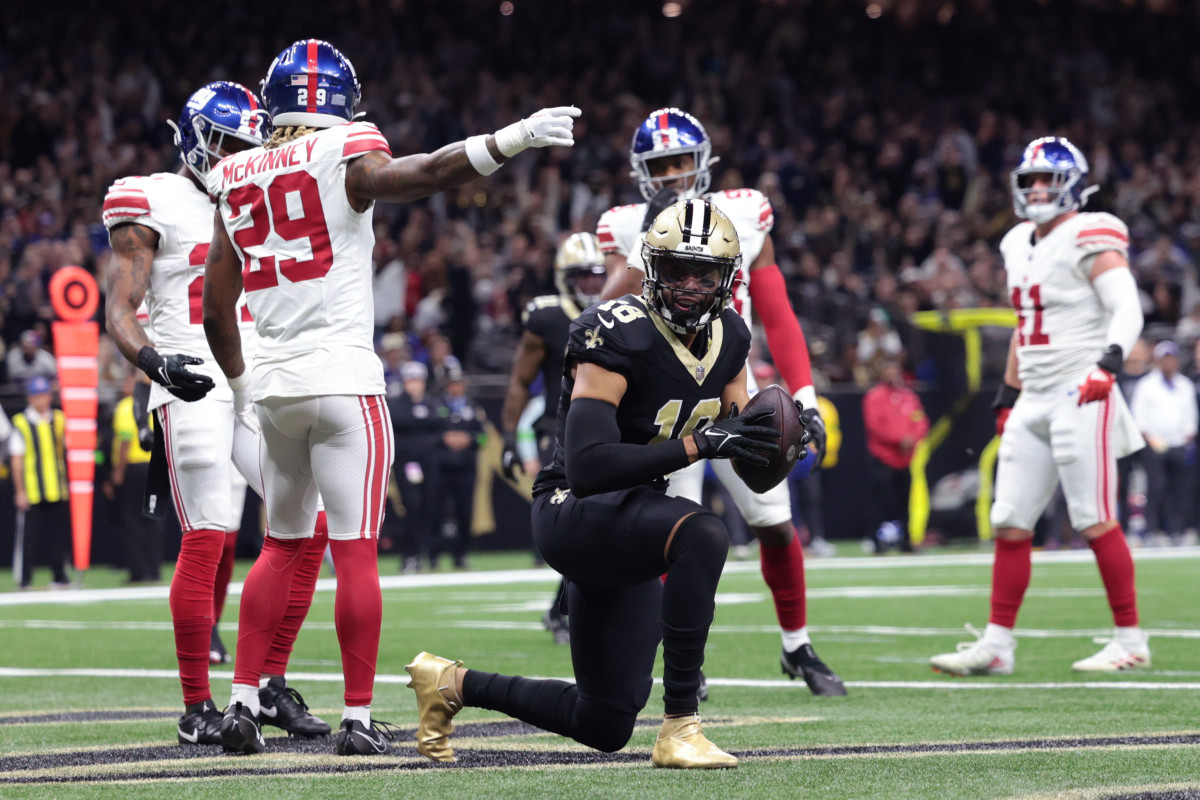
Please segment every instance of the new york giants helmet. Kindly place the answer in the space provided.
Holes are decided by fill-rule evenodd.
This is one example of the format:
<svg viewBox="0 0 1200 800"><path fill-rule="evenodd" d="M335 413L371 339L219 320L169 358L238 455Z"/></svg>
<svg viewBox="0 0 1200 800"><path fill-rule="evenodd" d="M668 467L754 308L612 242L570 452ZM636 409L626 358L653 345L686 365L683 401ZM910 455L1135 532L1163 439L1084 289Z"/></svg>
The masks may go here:
<svg viewBox="0 0 1200 800"><path fill-rule="evenodd" d="M328 128L351 121L361 97L361 87L352 64L339 50L327 42L315 39L306 39L295 42L279 54L272 63L262 84L263 99L272 122L277 127L302 126L317 128Z"/></svg>
<svg viewBox="0 0 1200 800"><path fill-rule="evenodd" d="M1026 147L1020 163L1010 174L1015 215L1042 225L1065 213L1076 210L1086 205L1088 196L1100 187L1087 187L1088 161L1080 150L1064 137L1044 137L1035 140ZM1050 186L1033 188L1034 175L1049 175ZM1030 202L1033 193L1046 193L1049 199L1040 203Z"/></svg>
<svg viewBox="0 0 1200 800"><path fill-rule="evenodd" d="M181 113L178 123L168 120L175 132L174 141L182 160L197 178L203 183L210 168L222 157L221 150L234 150L224 139L231 137L252 147L263 144L269 123L257 98L249 89L237 83L225 81L208 83L189 97Z"/></svg>
<svg viewBox="0 0 1200 800"><path fill-rule="evenodd" d="M693 116L677 108L671 107L653 111L636 131L631 144L630 159L633 169L631 175L637 179L640 192L647 201L656 194L667 180L685 180L686 189L680 192L680 199L698 198L707 191L711 181L710 166L720 159L711 157L711 141L702 124ZM692 155L694 169L668 178L653 177L648 163L654 159L678 155Z"/></svg>

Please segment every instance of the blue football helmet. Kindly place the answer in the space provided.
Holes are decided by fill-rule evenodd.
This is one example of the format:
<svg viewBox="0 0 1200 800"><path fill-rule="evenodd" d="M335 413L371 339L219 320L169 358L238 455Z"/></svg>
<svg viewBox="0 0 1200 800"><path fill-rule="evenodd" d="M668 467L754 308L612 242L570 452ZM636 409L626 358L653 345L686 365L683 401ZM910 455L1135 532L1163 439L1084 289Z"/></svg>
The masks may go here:
<svg viewBox="0 0 1200 800"><path fill-rule="evenodd" d="M262 83L263 99L272 122L275 127L303 126L317 128L328 128L351 121L361 97L361 87L352 64L339 50L327 42L315 39L296 41L276 57Z"/></svg>
<svg viewBox="0 0 1200 800"><path fill-rule="evenodd" d="M224 138L231 137L252 147L264 144L269 122L256 96L247 88L237 83L225 81L217 81L206 85L191 95L183 108L178 123L168 120L175 132L174 141L182 160L202 183L209 170L223 155L221 151L231 152L234 148Z"/></svg>
<svg viewBox="0 0 1200 800"><path fill-rule="evenodd" d="M1017 216L1041 224L1049 222L1058 216L1085 206L1088 196L1098 190L1096 186L1087 187L1089 167L1087 160L1081 151L1064 137L1042 137L1031 142L1025 150L1020 163L1010 174L1013 195L1014 211ZM1036 189L1031 185L1033 175L1050 175L1050 186ZM1031 203L1029 197L1034 192L1045 192L1050 197L1045 203Z"/></svg>
<svg viewBox="0 0 1200 800"><path fill-rule="evenodd" d="M635 132L631 146L630 159L633 169L632 175L638 182L639 189L645 200L650 200L663 186L666 181L683 179L687 188L680 192L679 199L693 199L705 194L711 182L710 166L720 159L711 157L711 141L702 124L693 116L677 108L672 107L655 110ZM653 159L680 154L693 156L693 169L669 178L653 177L648 163Z"/></svg>

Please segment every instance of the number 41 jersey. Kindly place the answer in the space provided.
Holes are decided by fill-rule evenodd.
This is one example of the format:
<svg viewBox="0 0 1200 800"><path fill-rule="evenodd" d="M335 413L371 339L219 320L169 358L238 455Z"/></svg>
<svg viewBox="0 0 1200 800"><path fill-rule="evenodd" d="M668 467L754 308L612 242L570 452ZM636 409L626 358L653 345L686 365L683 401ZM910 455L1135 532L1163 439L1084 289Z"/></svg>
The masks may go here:
<svg viewBox="0 0 1200 800"><path fill-rule="evenodd" d="M244 288L259 336L258 356L254 366L254 399L324 395L373 395L385 393L382 363L373 349L372 251L374 246L371 207L361 214L352 208L346 195L345 178L348 161L374 150L390 156L389 146L374 124L351 122L305 135L270 149L256 148L226 157L208 174L208 190L218 201L225 227L242 262Z"/></svg>
<svg viewBox="0 0 1200 800"><path fill-rule="evenodd" d="M109 232L122 225L131 223L146 226L158 234L158 244L150 271L150 280L145 299L155 349L164 354L184 354L202 358L205 363L189 368L214 378L215 387L208 396L214 399L229 400L232 396L224 377L212 356L202 325L202 296L206 257L210 246L215 207L190 178L180 174L160 173L149 176L123 178L110 187L103 204L103 221ZM245 358L250 359L255 351L254 326L240 301L238 311ZM175 398L156 382L151 389L151 410Z"/></svg>
<svg viewBox="0 0 1200 800"><path fill-rule="evenodd" d="M1112 249L1127 257L1128 233L1124 222L1107 213L1081 212L1059 224L1048 235L1035 241L1035 224L1028 221L1016 225L1001 241L1000 248L1007 274L1007 285L1011 302L1018 315L1018 371L1024 389L1042 392L1082 378L1102 355L1111 314L1101 303L1089 277L1095 255Z"/></svg>
<svg viewBox="0 0 1200 800"><path fill-rule="evenodd" d="M622 442L643 445L687 436L720 416L722 391L744 368L751 340L749 329L733 308L727 308L699 337L708 336L707 348L700 358L687 349L656 313L648 309L640 297L630 295L590 307L571 323L557 423L553 461L539 473L534 489L536 494L566 485L564 440L565 424L575 381L571 373L576 364L588 362L624 376L628 387L616 411Z"/></svg>

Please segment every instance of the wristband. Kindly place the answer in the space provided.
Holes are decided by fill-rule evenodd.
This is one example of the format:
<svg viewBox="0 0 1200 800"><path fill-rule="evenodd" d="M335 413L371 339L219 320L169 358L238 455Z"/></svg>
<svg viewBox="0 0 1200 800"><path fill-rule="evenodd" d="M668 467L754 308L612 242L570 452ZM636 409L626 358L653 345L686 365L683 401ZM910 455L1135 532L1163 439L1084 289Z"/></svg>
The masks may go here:
<svg viewBox="0 0 1200 800"><path fill-rule="evenodd" d="M507 157L511 157L527 149L533 138L523 119L499 130L495 134L497 147L501 154Z"/></svg>
<svg viewBox="0 0 1200 800"><path fill-rule="evenodd" d="M793 394L793 399L799 403L805 409L809 409L818 408L817 397L814 386L810 385L801 388Z"/></svg>
<svg viewBox="0 0 1200 800"><path fill-rule="evenodd" d="M162 356L152 347L148 345L143 347L138 351L137 362L138 367L144 372L149 375L153 372L157 372L164 362Z"/></svg>
<svg viewBox="0 0 1200 800"><path fill-rule="evenodd" d="M501 164L495 160L489 151L486 143L487 135L468 137L465 141L466 154L472 166L483 176L490 175L500 168Z"/></svg>
<svg viewBox="0 0 1200 800"><path fill-rule="evenodd" d="M235 377L227 378L230 389L236 392L241 391L249 387L251 381L249 370L244 370L241 374Z"/></svg>

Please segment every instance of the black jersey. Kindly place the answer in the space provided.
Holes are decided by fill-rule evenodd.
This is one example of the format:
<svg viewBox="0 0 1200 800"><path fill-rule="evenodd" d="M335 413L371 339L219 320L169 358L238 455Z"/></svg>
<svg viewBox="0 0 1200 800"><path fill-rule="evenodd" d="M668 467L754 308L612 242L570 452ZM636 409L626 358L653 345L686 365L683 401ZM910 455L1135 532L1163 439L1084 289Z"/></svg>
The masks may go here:
<svg viewBox="0 0 1200 800"><path fill-rule="evenodd" d="M555 418L562 389L563 370L570 325L580 314L580 309L572 299L559 295L546 295L535 298L528 303L522 314L522 322L524 329L544 340L545 352L541 366L541 372L545 388L545 409L536 427L540 428Z"/></svg>
<svg viewBox="0 0 1200 800"><path fill-rule="evenodd" d="M630 295L589 307L571 324L564 365L562 392L558 407L553 460L538 474L534 494L566 486L564 438L565 425L574 383L570 372L575 364L586 361L622 375L629 384L616 412L622 443L649 444L689 435L720 415L723 388L742 371L749 353L751 334L742 318L729 307L700 335L707 342L700 358L686 348L673 331L635 295Z"/></svg>

